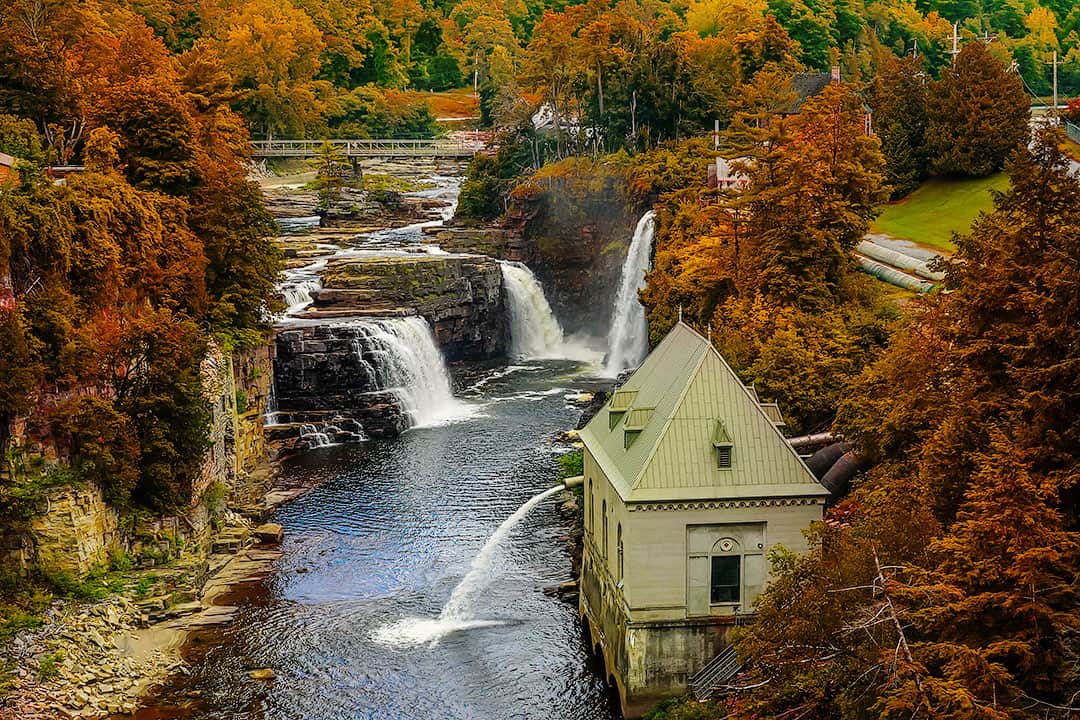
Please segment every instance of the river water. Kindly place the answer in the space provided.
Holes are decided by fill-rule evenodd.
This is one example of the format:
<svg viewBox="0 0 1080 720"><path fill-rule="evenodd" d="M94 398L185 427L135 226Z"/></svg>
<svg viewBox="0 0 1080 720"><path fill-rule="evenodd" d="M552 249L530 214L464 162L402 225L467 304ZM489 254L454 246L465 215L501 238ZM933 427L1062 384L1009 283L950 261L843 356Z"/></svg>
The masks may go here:
<svg viewBox="0 0 1080 720"><path fill-rule="evenodd" d="M557 432L572 426L580 413L565 398L585 381L573 363L544 361L495 370L462 394L468 417L433 427L412 429L394 440L365 442L310 451L282 468L285 483L318 484L311 492L279 509L273 519L285 528L284 554L269 579L243 592L242 608L233 625L213 633L212 644L183 685L183 693L201 696L183 715L154 715L216 719L393 719L616 718L601 677L593 670L574 607L540 592L543 587L569 579L571 562L563 541L568 527L556 512L558 497L542 502L514 528L494 553L489 571L466 600L468 614L481 625L417 644L396 636L398 628L436 617L493 531L526 500L553 484L562 447L551 440ZM248 669L273 667L278 678L269 683L248 678Z"/></svg>
<svg viewBox="0 0 1080 720"><path fill-rule="evenodd" d="M137 717L224 720L465 719L610 720L620 716L583 639L576 607L542 593L542 588L571 579L571 560L565 543L570 524L557 514L558 495L542 500L488 552L479 553L502 523L527 501L556 483L559 455L569 449L553 441L556 433L574 426L581 412L566 399L594 383L600 358L564 342L560 332L553 352L576 360L514 359L516 364L491 370L457 391L449 412L415 412L416 419L435 418L391 440L374 440L314 449L283 464L278 484L315 488L276 511L271 520L284 526L283 554L268 579L236 589L224 601L241 607L231 626L192 633L185 650L193 672L169 684ZM346 247L326 246L327 256L440 251L420 244L426 222L358 236ZM283 286L291 307L282 324L300 322L289 316L304 309L327 261L323 257L287 274ZM457 178L439 178L430 195L456 201ZM272 668L277 678L268 682L250 678L250 669Z"/></svg>

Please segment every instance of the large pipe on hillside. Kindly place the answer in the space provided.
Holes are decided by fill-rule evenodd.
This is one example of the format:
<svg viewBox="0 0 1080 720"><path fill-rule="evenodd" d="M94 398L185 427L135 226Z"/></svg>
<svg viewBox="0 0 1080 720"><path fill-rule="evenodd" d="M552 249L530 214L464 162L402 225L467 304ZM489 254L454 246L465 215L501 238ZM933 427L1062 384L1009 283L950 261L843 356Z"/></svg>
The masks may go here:
<svg viewBox="0 0 1080 720"><path fill-rule="evenodd" d="M944 273L930 269L926 261L911 256L896 250L891 249L868 240L863 240L856 247L857 252L872 259L913 273L928 280L939 282L944 281L945 277Z"/></svg>
<svg viewBox="0 0 1080 720"><path fill-rule="evenodd" d="M850 450L837 460L819 481L829 492L829 497L826 505L831 505L841 498L848 492L853 478L864 466L864 460L854 450Z"/></svg>
<svg viewBox="0 0 1080 720"><path fill-rule="evenodd" d="M860 255L856 254L856 258L862 270L885 282L914 292L923 293L929 292L935 287L932 283L916 278L901 271Z"/></svg>
<svg viewBox="0 0 1080 720"><path fill-rule="evenodd" d="M806 465L819 481L823 478L838 460L853 448L853 444L844 442L834 443L822 448L813 454L806 461Z"/></svg>
<svg viewBox="0 0 1080 720"><path fill-rule="evenodd" d="M804 446L830 442L841 439L830 432L819 433L793 437L787 439L788 443L794 448L798 448Z"/></svg>

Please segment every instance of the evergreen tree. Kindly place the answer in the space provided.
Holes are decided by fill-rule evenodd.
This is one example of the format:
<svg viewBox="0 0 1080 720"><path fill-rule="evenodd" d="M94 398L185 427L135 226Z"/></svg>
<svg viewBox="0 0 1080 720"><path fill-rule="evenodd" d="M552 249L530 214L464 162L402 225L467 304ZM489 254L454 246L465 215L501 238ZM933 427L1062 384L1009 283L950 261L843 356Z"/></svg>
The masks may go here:
<svg viewBox="0 0 1080 720"><path fill-rule="evenodd" d="M1029 133L1030 103L1019 78L1008 72L1001 62L991 54L984 42L972 41L965 44L952 65L943 71L940 80L931 86L929 101L929 119L926 138L933 173L947 175L985 176L1000 171L1012 151L1026 142Z"/></svg>
<svg viewBox="0 0 1080 720"><path fill-rule="evenodd" d="M881 138L882 152L885 157L885 179L890 188L892 199L903 197L918 187L927 176L929 159L925 143L925 135L927 127L928 76L919 58L909 57L898 58L890 54L879 67L874 81L871 100L875 133Z"/></svg>

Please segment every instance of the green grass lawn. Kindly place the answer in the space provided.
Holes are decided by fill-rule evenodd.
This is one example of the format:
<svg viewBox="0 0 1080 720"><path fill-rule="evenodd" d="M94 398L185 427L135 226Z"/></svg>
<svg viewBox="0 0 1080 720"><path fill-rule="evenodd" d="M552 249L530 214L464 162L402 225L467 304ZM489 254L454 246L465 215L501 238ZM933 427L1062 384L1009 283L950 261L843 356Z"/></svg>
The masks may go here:
<svg viewBox="0 0 1080 720"><path fill-rule="evenodd" d="M992 207L991 189L1004 190L1009 181L1003 172L986 178L956 180L935 178L927 181L906 198L886 206L873 224L872 230L949 251L953 251L952 232L966 233L980 211L989 211Z"/></svg>

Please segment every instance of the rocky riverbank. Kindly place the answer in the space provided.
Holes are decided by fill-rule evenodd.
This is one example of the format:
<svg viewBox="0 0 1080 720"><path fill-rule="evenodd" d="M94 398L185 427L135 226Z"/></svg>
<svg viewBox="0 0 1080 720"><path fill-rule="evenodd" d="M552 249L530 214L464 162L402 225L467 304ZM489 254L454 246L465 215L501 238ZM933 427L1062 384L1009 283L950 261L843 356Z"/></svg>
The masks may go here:
<svg viewBox="0 0 1080 720"><path fill-rule="evenodd" d="M238 608L222 601L232 587L266 578L280 553L277 548L282 538L280 525L260 524L229 513L226 525L212 538L210 555L192 553L157 569L133 571L126 577L136 588L93 603L56 600L47 612L42 627L17 635L10 644L9 657L16 664L10 691L0 699L0 720L56 720L60 718L124 717L137 711L142 696L166 680L189 672L181 651L189 632L230 624ZM310 486L275 487L264 496L262 514L308 491ZM161 590L162 578L168 578L168 594L145 594L138 589L149 586Z"/></svg>

